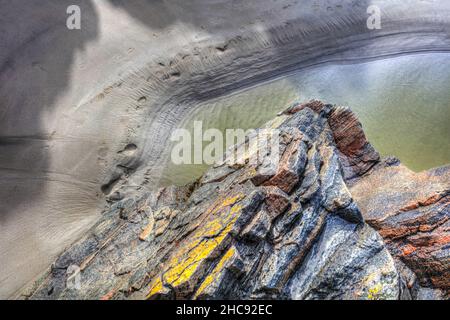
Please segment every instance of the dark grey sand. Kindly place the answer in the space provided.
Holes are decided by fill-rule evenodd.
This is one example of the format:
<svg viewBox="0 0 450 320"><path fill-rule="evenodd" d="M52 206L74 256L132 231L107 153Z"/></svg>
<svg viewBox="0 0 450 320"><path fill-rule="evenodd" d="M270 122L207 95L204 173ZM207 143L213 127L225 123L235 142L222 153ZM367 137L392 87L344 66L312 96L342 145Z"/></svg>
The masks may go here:
<svg viewBox="0 0 450 320"><path fill-rule="evenodd" d="M168 139L173 129L183 124L198 107L232 92L259 85L267 81L288 74L325 66L361 63L414 54L440 55L450 51L450 2L445 0L427 1L412 0L366 1L202 0L140 1L122 0L75 1L55 0L0 0L0 271L0 297L7 297L45 269L56 255L91 225L101 212L105 196L126 183L131 191L134 186L154 187L159 184L168 161ZM82 31L70 31L65 27L66 9L69 4L79 4L82 10ZM382 10L382 30L370 30L366 28L367 6L376 3ZM365 94L364 86L383 93L383 87L373 89L371 80L374 74L361 68L354 71L361 73L367 83L358 81L358 93ZM123 170L122 165L137 171L124 182ZM407 74L409 68L407 64L397 72ZM449 87L449 82L440 85Z"/></svg>

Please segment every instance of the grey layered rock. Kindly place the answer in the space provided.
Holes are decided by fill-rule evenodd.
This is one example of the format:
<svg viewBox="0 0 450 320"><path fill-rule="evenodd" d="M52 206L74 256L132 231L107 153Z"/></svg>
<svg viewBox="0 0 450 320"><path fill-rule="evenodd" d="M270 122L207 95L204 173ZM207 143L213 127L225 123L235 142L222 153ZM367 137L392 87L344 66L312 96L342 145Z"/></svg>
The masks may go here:
<svg viewBox="0 0 450 320"><path fill-rule="evenodd" d="M30 288L22 293L22 297L29 299L398 299L411 297L404 278L380 235L366 223L347 186L343 164L348 146L340 140L336 144L336 123L333 116L342 109L329 105L315 104L316 108L303 107L287 116L282 114L279 129L283 138L280 147L280 161L270 176L261 177L258 169L265 161L231 168L225 161L213 167L193 185L177 188L172 187L122 200L112 206L85 237L66 250L45 275ZM68 269L72 264L80 267L79 286L68 286ZM353 123L359 131L360 126L351 112L347 111L340 121ZM357 144L366 150L373 151L362 133L357 137L365 142ZM354 168L363 168L357 162Z"/></svg>

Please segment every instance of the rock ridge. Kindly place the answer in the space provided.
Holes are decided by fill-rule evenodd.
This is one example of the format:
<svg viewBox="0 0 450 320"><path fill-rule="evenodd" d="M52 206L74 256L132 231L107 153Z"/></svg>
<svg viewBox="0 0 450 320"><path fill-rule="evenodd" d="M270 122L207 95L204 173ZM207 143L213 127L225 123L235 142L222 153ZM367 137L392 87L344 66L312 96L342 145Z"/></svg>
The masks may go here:
<svg viewBox="0 0 450 320"><path fill-rule="evenodd" d="M227 161L231 151L196 182L186 187L169 187L128 198L112 204L99 221L85 236L66 250L43 276L20 294L20 298L33 299L343 299L404 299L447 298L449 286L449 184L450 166L415 175L393 158L382 159L366 138L362 126L349 108L333 106L316 100L292 106L264 127L280 130L280 161L276 163L271 155L256 163L245 161L243 165L230 166ZM258 150L250 150L246 160Z"/></svg>

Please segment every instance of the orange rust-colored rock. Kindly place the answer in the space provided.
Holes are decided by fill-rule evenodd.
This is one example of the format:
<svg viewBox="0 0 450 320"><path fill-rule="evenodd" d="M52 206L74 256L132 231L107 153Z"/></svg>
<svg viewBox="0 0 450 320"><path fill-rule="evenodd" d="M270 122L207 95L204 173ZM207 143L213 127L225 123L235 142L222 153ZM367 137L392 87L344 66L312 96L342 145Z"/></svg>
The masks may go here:
<svg viewBox="0 0 450 320"><path fill-rule="evenodd" d="M419 173L414 173L402 165L390 166L380 165L367 175L352 186L351 191L367 222L378 231L385 240L391 252L416 274L422 286L438 288L450 292L450 256L449 252L450 234L450 166Z"/></svg>
<svg viewBox="0 0 450 320"><path fill-rule="evenodd" d="M354 113L349 108L341 107L337 107L332 112L328 120L333 134L336 145L342 155L341 159L344 169L345 178L349 180L354 178L358 178L366 173L375 165L380 161L380 156L378 153L367 140L361 124Z"/></svg>
<svg viewBox="0 0 450 320"><path fill-rule="evenodd" d="M152 219L149 223L144 229L140 235L139 238L141 241L145 241L150 235L154 228L154 220Z"/></svg>
<svg viewBox="0 0 450 320"><path fill-rule="evenodd" d="M99 299L102 301L107 301L111 300L114 296L116 292L116 290L113 290L111 291Z"/></svg>
<svg viewBox="0 0 450 320"><path fill-rule="evenodd" d="M287 194L286 195L283 191L276 187L265 187L266 194L265 203L267 207L269 215L274 219L286 210L290 204L290 200Z"/></svg>
<svg viewBox="0 0 450 320"><path fill-rule="evenodd" d="M407 244L406 246L402 248L402 252L403 256L406 256L411 254L417 250L418 249L410 244Z"/></svg>
<svg viewBox="0 0 450 320"><path fill-rule="evenodd" d="M291 137L289 145L280 160L276 174L268 181L263 184L266 186L276 186L285 192L290 193L300 180L299 173L304 168L306 160L304 151L307 148L302 140L302 136L299 131L295 131L295 135Z"/></svg>

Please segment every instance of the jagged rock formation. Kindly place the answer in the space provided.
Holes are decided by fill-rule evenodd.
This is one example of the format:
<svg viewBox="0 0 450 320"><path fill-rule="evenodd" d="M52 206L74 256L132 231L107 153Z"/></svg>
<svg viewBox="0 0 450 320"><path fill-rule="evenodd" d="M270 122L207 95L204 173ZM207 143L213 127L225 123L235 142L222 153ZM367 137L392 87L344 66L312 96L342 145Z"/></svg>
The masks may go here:
<svg viewBox="0 0 450 320"><path fill-rule="evenodd" d="M210 169L198 182L185 187L172 187L114 203L87 235L64 252L42 278L22 293L22 297L34 299L348 299L401 299L435 297L444 298L448 289L448 267L449 167L415 175L392 159L383 160L366 139L360 124L349 108L335 107L314 101L306 104L294 106L267 124L266 128L277 128L281 131L280 161L276 163L270 155L257 163L243 161L241 165L229 165L226 160ZM80 267L79 282L74 286L73 266Z"/></svg>
<svg viewBox="0 0 450 320"><path fill-rule="evenodd" d="M0 167L2 171L0 182L0 270L0 298L7 298L48 265L62 249L83 234L97 218L103 204L104 194L118 198L115 193L123 184L133 190L132 185L140 185L148 179L150 185L157 183L167 159L166 148L171 132L203 103L243 89L257 86L267 81L296 71L317 73L311 67L362 62L418 53L432 54L429 60L439 66L442 52L450 52L450 2L446 0L423 1L419 0L333 0L321 1L299 0L251 0L241 1L219 0L181 0L161 1L95 0L0 1L0 105ZM79 5L82 13L82 30L68 30L66 26L66 9L72 5ZM379 5L383 13L381 30L367 29L367 8L372 5ZM377 77L364 66L365 83L360 83L362 90L369 90ZM410 68L405 66L392 71L404 80L416 76ZM128 183L127 176L130 169L136 182ZM386 77L385 88L394 85ZM442 80L448 72L441 66ZM325 82L320 90L328 90Z"/></svg>
<svg viewBox="0 0 450 320"><path fill-rule="evenodd" d="M406 264L414 273L408 284L409 288L414 288L416 276L419 284L423 286L439 288L446 292L450 289L450 257L449 253L450 245L450 166L436 169L416 174L397 162L392 162L385 165L380 165L369 175L351 187L351 192L363 213L366 221L382 235L391 253L397 258Z"/></svg>

